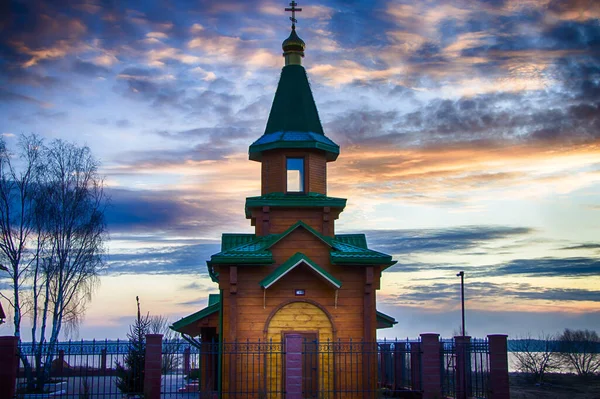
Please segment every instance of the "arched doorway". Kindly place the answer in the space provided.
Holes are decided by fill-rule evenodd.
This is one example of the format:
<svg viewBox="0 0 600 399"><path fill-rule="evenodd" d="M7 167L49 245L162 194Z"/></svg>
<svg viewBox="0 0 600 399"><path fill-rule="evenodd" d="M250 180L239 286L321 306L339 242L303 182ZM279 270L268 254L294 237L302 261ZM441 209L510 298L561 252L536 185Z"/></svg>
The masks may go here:
<svg viewBox="0 0 600 399"><path fill-rule="evenodd" d="M319 393L333 392L334 377L333 372L333 356L326 346L333 343L333 327L329 316L316 305L309 302L292 302L283 306L270 318L266 329L268 341L285 344L287 334L301 335L304 339L302 364L303 384L303 398L314 398L323 397ZM284 386L285 370L283 366L285 361L277 360L279 367L273 365L275 361L274 357L267 369L267 376L270 386Z"/></svg>

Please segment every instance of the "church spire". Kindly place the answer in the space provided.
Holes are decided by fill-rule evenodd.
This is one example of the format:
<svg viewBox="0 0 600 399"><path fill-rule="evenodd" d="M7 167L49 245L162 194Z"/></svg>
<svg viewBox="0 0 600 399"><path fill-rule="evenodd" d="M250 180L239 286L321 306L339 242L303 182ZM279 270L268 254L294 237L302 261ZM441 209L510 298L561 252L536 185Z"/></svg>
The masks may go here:
<svg viewBox="0 0 600 399"><path fill-rule="evenodd" d="M285 61L265 130L263 135L249 147L249 156L251 160L262 162L263 153L275 150L281 152L292 150L323 153L327 161L335 161L339 154L339 146L330 139L325 136L306 73L301 61L304 54L305 42L297 36L295 27L297 22L295 13L301 11L296 2L292 1L286 11L292 11L292 30L290 35L282 44Z"/></svg>
<svg viewBox="0 0 600 399"><path fill-rule="evenodd" d="M289 19L292 21L292 31L289 37L282 42L283 55L285 58L285 65L301 65L304 56L305 42L297 35L295 27L297 20L294 14L303 10L300 8L295 8L298 4L294 1L288 4L292 7L288 8L284 10L293 14Z"/></svg>

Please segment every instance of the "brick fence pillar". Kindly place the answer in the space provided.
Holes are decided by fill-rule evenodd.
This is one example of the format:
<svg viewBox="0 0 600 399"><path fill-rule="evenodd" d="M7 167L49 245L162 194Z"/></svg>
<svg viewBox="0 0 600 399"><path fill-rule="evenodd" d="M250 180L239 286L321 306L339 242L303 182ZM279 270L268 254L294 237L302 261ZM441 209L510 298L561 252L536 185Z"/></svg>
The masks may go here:
<svg viewBox="0 0 600 399"><path fill-rule="evenodd" d="M303 339L301 335L297 334L286 334L285 349L286 353L285 358L285 381L286 399L302 399L302 349Z"/></svg>
<svg viewBox="0 0 600 399"><path fill-rule="evenodd" d="M15 394L17 371L19 364L19 359L17 355L18 342L18 338L13 336L7 336L3 337L0 337L0 399L13 399Z"/></svg>
<svg viewBox="0 0 600 399"><path fill-rule="evenodd" d="M162 334L146 334L146 351L145 355L144 396L145 399L160 399L161 387L162 349Z"/></svg>
<svg viewBox="0 0 600 399"><path fill-rule="evenodd" d="M508 363L507 348L507 335L499 335L488 335L489 347L490 390L490 394L489 399L510 399Z"/></svg>
<svg viewBox="0 0 600 399"><path fill-rule="evenodd" d="M421 361L422 367L422 383L423 399L434 399L441 398L442 394L441 365L441 352L440 347L439 334L429 333L427 334L421 334L421 345L422 357Z"/></svg>
<svg viewBox="0 0 600 399"><path fill-rule="evenodd" d="M456 399L466 399L471 396L469 394L471 368L470 365L470 346L471 336L455 336L454 338L456 358L456 373L455 375Z"/></svg>

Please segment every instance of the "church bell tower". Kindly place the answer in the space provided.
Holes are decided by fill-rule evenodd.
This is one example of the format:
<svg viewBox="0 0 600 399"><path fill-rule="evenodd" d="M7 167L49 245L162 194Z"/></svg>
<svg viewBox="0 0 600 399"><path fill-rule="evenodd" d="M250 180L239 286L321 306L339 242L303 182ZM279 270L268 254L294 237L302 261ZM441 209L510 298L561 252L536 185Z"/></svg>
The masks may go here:
<svg viewBox="0 0 600 399"><path fill-rule="evenodd" d="M282 42L283 56L285 60L264 134L249 147L249 160L261 162L261 196L246 198L246 215L252 222L259 236L283 232L298 220L302 220L320 233L330 237L334 236L334 223L345 206L346 199L327 197L327 163L336 160L339 154L339 146L325 135L321 123L305 69L301 64L306 45L296 32L294 15L292 18L292 30L288 38ZM300 11L293 6L287 11Z"/></svg>

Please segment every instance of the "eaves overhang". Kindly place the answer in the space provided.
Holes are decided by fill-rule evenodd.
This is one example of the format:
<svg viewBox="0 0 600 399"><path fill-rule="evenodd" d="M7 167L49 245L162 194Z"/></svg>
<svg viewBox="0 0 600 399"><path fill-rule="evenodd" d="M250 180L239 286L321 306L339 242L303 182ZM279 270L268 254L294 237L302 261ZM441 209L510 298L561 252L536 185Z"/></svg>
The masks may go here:
<svg viewBox="0 0 600 399"><path fill-rule="evenodd" d="M298 252L277 268L267 276L258 284L266 290L282 278L288 273L300 265L304 264L310 268L322 278L336 289L341 288L342 284L341 282L315 263L305 255L299 252Z"/></svg>

